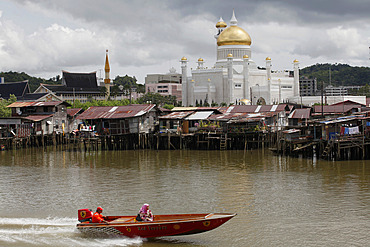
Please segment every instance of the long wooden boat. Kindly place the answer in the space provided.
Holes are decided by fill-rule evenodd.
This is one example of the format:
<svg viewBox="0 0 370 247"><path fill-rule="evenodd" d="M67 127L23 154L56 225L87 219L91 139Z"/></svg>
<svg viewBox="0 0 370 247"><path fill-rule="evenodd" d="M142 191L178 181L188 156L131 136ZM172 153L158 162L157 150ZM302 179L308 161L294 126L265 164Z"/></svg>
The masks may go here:
<svg viewBox="0 0 370 247"><path fill-rule="evenodd" d="M195 234L211 230L216 228L223 224L235 216L237 214L215 213L211 213L207 214L184 214L162 215L155 215L153 221L139 222L135 220L136 216L105 216L107 223L96 223L84 222L77 224L77 229L86 234L99 235L123 235L131 238L135 237L152 238L166 236L171 236Z"/></svg>

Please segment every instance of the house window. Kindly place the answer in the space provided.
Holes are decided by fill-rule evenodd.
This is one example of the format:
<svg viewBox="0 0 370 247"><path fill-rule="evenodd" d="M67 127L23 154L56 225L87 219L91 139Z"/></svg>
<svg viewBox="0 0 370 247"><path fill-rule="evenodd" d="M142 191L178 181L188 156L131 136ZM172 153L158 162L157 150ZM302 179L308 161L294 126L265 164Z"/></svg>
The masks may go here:
<svg viewBox="0 0 370 247"><path fill-rule="evenodd" d="M236 83L238 84L235 84L235 88L242 88L242 85L240 83Z"/></svg>

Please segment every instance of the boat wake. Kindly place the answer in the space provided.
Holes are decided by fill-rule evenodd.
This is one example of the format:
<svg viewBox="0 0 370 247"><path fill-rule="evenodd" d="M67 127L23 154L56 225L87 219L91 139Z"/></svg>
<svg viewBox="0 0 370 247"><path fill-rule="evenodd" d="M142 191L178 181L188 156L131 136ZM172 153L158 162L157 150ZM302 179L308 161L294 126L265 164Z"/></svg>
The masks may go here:
<svg viewBox="0 0 370 247"><path fill-rule="evenodd" d="M0 239L0 246L15 246L19 247L24 246L91 246L134 246L142 243L143 239L138 238L132 239L124 237L104 237L106 238L91 236L87 237L80 233L76 228L76 224L77 222L75 218L0 218L0 235L2 236Z"/></svg>

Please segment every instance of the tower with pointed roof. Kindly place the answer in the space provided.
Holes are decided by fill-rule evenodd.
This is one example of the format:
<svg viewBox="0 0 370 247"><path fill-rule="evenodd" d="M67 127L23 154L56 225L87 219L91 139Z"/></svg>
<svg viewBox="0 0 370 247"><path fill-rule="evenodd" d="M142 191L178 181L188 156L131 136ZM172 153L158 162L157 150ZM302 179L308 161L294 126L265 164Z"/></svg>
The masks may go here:
<svg viewBox="0 0 370 247"><path fill-rule="evenodd" d="M106 101L110 96L110 69L108 57L108 50L106 50L105 68L105 77L104 82L106 90Z"/></svg>

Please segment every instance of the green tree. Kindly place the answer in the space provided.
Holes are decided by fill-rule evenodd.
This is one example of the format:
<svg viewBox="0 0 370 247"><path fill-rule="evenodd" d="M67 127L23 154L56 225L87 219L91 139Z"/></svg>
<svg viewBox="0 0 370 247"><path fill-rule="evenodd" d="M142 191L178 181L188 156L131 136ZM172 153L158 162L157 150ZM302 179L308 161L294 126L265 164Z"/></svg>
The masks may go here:
<svg viewBox="0 0 370 247"><path fill-rule="evenodd" d="M49 84L53 85L62 83L61 82L61 78L57 75L56 77L48 79L48 80L41 78L33 77L23 72L14 72L11 71L7 72L2 72L0 73L0 77L4 77L5 83L12 82L16 82L28 80L29 82L30 91L33 92L39 87L40 83Z"/></svg>
<svg viewBox="0 0 370 247"><path fill-rule="evenodd" d="M346 64L326 64L318 64L307 67L300 70L300 76L310 78L312 79L315 78L319 81L324 83L324 85L328 85L330 81L333 86L339 86L346 85L344 86L359 85L365 85L370 83L370 67L352 67Z"/></svg>
<svg viewBox="0 0 370 247"><path fill-rule="evenodd" d="M11 109L7 107L9 105L17 101L17 97L16 99L15 95L11 94L9 99L7 100L0 100L0 117L10 117L11 115Z"/></svg>
<svg viewBox="0 0 370 247"><path fill-rule="evenodd" d="M169 104L165 104L164 106L163 104L163 108L171 110L174 108L174 105Z"/></svg>
<svg viewBox="0 0 370 247"><path fill-rule="evenodd" d="M121 85L125 86L128 85L128 87L132 87L137 85L137 79L135 77L131 77L127 75L126 75L122 77L120 76L116 76L114 80L113 79L113 84L118 85L118 86Z"/></svg>

